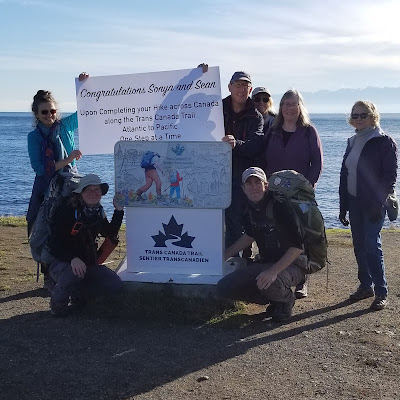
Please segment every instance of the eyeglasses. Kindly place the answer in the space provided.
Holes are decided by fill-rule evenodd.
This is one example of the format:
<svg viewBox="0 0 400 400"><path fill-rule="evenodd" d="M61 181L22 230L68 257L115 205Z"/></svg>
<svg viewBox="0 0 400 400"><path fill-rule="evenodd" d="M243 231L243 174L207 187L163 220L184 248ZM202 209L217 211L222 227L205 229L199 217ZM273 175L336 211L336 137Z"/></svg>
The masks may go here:
<svg viewBox="0 0 400 400"><path fill-rule="evenodd" d="M233 86L237 88L245 88L247 89L252 86L251 85L250 83L241 83L235 82L234 84L233 82Z"/></svg>
<svg viewBox="0 0 400 400"><path fill-rule="evenodd" d="M256 96L253 98L254 102L258 103L262 102L264 103L268 103L268 102L270 98L269 96Z"/></svg>
<svg viewBox="0 0 400 400"><path fill-rule="evenodd" d="M351 115L351 119L358 119L360 117L361 119L365 119L371 114L367 113L352 113Z"/></svg>
<svg viewBox="0 0 400 400"><path fill-rule="evenodd" d="M49 110L41 110L41 114L43 115L47 115L50 112L51 115L53 115L57 113L57 110L55 109L51 109Z"/></svg>
<svg viewBox="0 0 400 400"><path fill-rule="evenodd" d="M297 107L300 105L297 103L290 103L284 102L283 101L282 106L289 108L292 108Z"/></svg>

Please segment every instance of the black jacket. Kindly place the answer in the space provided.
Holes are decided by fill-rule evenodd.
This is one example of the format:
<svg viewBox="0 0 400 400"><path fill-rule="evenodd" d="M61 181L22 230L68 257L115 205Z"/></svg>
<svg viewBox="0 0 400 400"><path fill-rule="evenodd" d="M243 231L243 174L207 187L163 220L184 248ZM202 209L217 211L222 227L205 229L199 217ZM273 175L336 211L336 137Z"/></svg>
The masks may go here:
<svg viewBox="0 0 400 400"><path fill-rule="evenodd" d="M380 209L385 202L387 195L393 191L395 186L397 175L397 146L392 138L384 134L370 139L365 143L360 155L357 166L357 197L363 206L367 209L373 210ZM343 159L340 177L340 185L339 189L340 201L340 211L345 213L349 208L348 202L347 179L348 172L345 163L348 155L352 147L351 137L348 141L347 148Z"/></svg>
<svg viewBox="0 0 400 400"><path fill-rule="evenodd" d="M249 97L247 100L246 107L241 113L234 113L232 106L232 100L230 95L223 100L223 113L224 119L225 135L233 135L236 140L236 145L232 153L232 177L233 183L240 184L242 172L249 167L253 166L257 166L256 155L260 153L259 148L260 138L263 134L263 117L256 109L253 102Z"/></svg>
<svg viewBox="0 0 400 400"><path fill-rule="evenodd" d="M81 207L74 208L69 202L57 209L54 219L54 223L51 236L49 240L49 249L51 254L60 261L70 261L76 257L80 258L86 265L92 265L96 264L97 256L97 244L96 240L98 236L108 237L113 241L117 240L119 230L122 223L124 212L115 210L111 222L108 221L102 207L97 215L87 217Z"/></svg>

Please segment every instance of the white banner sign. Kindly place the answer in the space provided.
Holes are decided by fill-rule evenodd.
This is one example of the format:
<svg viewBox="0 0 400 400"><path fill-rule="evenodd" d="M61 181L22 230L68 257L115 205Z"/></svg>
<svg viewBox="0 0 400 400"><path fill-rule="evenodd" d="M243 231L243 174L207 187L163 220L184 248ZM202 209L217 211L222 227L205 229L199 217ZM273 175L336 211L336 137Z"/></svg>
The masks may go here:
<svg viewBox="0 0 400 400"><path fill-rule="evenodd" d="M223 227L221 210L201 210L175 209L168 210L164 209L128 208L126 213L127 229L127 258L129 262L127 268L128 272L148 272L166 274L194 274L221 275L222 267Z"/></svg>
<svg viewBox="0 0 400 400"><path fill-rule="evenodd" d="M113 153L115 143L122 140L165 141L211 141L220 140L224 135L219 67L210 67L206 73L202 73L202 68L172 71L123 75L91 77L84 81L76 80L77 105L79 132L79 147L83 154L100 154Z"/></svg>

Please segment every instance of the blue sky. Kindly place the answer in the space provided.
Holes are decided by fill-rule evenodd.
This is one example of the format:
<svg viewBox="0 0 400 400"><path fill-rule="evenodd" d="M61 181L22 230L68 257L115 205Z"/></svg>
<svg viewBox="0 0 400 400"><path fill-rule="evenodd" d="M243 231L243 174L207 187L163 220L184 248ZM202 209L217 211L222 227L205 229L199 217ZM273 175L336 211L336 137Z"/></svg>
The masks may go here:
<svg viewBox="0 0 400 400"><path fill-rule="evenodd" d="M282 93L292 87L305 92L328 89L400 86L400 24L398 20L400 13L400 2L393 0L353 0L343 1L335 0L229 1L225 0L169 1L133 1L15 0L0 0L0 60L1 80L0 111L29 111L32 98L38 89L52 90L63 112L76 110L74 78L83 70L93 75L110 75L191 68L204 61L210 65L220 67L223 97L228 94L226 88L233 71L244 70L251 74L254 86L266 86L274 93Z"/></svg>

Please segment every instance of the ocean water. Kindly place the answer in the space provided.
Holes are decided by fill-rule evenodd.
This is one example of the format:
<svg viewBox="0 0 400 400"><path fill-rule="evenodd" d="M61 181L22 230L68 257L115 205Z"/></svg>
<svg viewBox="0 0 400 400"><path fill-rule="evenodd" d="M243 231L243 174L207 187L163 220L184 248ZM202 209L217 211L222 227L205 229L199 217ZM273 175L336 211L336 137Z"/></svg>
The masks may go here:
<svg viewBox="0 0 400 400"><path fill-rule="evenodd" d="M33 120L30 113L0 113L0 215L9 215L22 216L26 214L31 193L34 177L34 173L30 165L27 149L27 135L33 128ZM313 125L317 128L322 142L324 154L324 169L316 189L316 197L326 223L326 228L343 227L338 220L339 206L338 189L341 164L346 145L346 141L354 132L352 127L347 123L345 114L313 114L311 117ZM108 215L112 216L112 198L114 194L114 164L113 155L99 155L85 156L77 163L81 174L96 173L104 180L110 183L110 190L102 202ZM381 127L400 144L400 114L381 114ZM75 142L79 143L78 133ZM396 221L395 225L400 226L400 222ZM397 187L399 193L399 177Z"/></svg>

